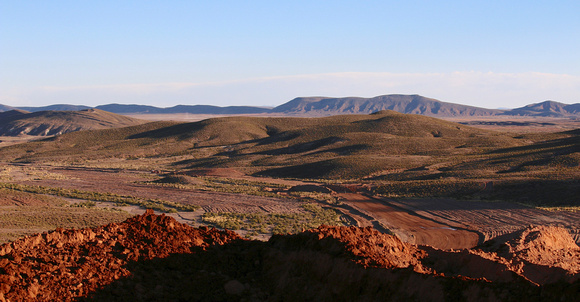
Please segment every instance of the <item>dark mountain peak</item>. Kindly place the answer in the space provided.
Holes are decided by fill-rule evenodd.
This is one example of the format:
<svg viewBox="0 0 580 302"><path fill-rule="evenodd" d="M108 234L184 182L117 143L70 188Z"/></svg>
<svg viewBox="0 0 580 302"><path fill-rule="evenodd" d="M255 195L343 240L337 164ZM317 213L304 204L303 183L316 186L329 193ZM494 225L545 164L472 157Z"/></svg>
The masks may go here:
<svg viewBox="0 0 580 302"><path fill-rule="evenodd" d="M442 102L435 99L428 98L418 95L414 95L392 94L393 95L383 95L371 98L352 97L336 98L315 97L309 98L297 98L287 103L274 108L272 112L280 112L294 114L328 115L347 114L368 114L383 110L393 110L401 113L416 114L444 117L447 116L455 116L470 115L485 116L498 114L504 111L455 104Z"/></svg>
<svg viewBox="0 0 580 302"><path fill-rule="evenodd" d="M319 102L327 97L297 97L287 102L272 109L272 113L273 112L279 113L304 111L309 104Z"/></svg>
<svg viewBox="0 0 580 302"><path fill-rule="evenodd" d="M525 108L537 110L545 110L560 111L567 105L565 104L549 100L542 102L528 105L522 108Z"/></svg>
<svg viewBox="0 0 580 302"><path fill-rule="evenodd" d="M514 109L508 112L509 115L533 116L556 117L562 117L575 115L580 112L580 104L574 104L570 105L549 100L543 102L531 104L526 106Z"/></svg>

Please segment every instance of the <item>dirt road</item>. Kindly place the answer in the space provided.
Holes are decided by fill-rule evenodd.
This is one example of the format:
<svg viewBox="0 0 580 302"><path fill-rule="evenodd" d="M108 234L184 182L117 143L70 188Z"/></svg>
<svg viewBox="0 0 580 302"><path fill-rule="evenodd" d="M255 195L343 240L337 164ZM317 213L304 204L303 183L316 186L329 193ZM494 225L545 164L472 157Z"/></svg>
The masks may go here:
<svg viewBox="0 0 580 302"><path fill-rule="evenodd" d="M422 217L457 228L476 230L484 235L484 241L522 229L531 225L548 225L561 227L566 229L577 243L580 243L580 212L562 211L548 211L519 204L498 201L494 202L460 200L444 198L435 199L431 198L419 199L405 199L389 200L389 204L416 214Z"/></svg>
<svg viewBox="0 0 580 302"><path fill-rule="evenodd" d="M398 207L388 204L388 202L355 193L340 193L340 197L342 197L344 202L351 206L372 217L405 241L420 245L429 245L441 249L457 249L470 248L476 246L479 240L479 236L476 232L453 228L448 225L440 223L430 220Z"/></svg>

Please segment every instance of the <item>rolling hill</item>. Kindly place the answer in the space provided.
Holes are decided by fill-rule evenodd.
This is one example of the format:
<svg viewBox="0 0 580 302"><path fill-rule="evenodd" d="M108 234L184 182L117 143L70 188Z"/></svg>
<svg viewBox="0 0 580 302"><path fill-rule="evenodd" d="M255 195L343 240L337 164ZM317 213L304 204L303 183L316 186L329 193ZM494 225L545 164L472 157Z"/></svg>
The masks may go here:
<svg viewBox="0 0 580 302"><path fill-rule="evenodd" d="M0 136L17 136L22 135L45 136L58 135L70 132L84 130L102 129L128 126L141 124L145 122L140 120L96 109L88 109L80 111L41 111L32 113L20 110L14 110L0 113Z"/></svg>
<svg viewBox="0 0 580 302"><path fill-rule="evenodd" d="M4 112L9 111L17 109L16 108L9 106L0 104L0 112Z"/></svg>
<svg viewBox="0 0 580 302"><path fill-rule="evenodd" d="M81 165L133 169L172 171L179 173L208 169L222 169L239 174L283 178L369 181L376 184L377 193L393 196L424 197L467 197L509 200L535 205L541 204L564 206L577 203L580 186L580 154L577 130L555 133L540 133L520 134L484 130L431 117L387 111L381 111L370 115L345 115L311 118L285 117L246 117L240 116L209 119L191 123L155 122L120 128L73 132L47 139L0 148L0 158L7 162L66 164L72 160Z"/></svg>
<svg viewBox="0 0 580 302"><path fill-rule="evenodd" d="M0 156L8 160L25 161L35 161L68 159L78 157L97 159L115 157L122 158L131 157L163 158L171 160L171 169L187 169L205 167L235 167L250 173L283 177L316 178L361 178L388 170L418 167L438 161L438 157L461 156L495 148L516 147L522 145L522 141L505 134L483 130L426 116L403 114L392 111L382 111L369 115L347 115L316 118L287 118L237 117L215 118L192 123L162 122L123 128L78 132L60 136L49 141L36 142L0 149Z"/></svg>
<svg viewBox="0 0 580 302"><path fill-rule="evenodd" d="M17 109L14 109L12 110L0 112L0 121L5 121L25 116L27 114L31 112Z"/></svg>

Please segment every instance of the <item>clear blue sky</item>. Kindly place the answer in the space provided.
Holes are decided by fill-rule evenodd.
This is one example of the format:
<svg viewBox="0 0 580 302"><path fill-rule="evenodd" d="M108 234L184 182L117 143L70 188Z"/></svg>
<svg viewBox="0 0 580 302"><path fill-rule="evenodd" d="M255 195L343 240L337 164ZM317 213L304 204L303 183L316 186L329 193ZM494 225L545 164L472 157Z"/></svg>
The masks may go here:
<svg viewBox="0 0 580 302"><path fill-rule="evenodd" d="M371 96L395 93L419 94L445 101L488 107L515 107L548 99L568 103L580 103L580 1L257 1L32 1L0 0L0 104L15 106L37 106L58 103L95 105L110 103L141 103L164 107L178 104L253 105L275 106L298 96Z"/></svg>

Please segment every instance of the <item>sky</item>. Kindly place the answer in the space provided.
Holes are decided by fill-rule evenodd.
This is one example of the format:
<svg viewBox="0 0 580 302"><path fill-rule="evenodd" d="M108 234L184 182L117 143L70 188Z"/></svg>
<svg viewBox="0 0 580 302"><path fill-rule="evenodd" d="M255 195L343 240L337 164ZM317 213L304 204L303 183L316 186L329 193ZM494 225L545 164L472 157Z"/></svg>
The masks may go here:
<svg viewBox="0 0 580 302"><path fill-rule="evenodd" d="M274 107L300 96L345 97L349 96L370 97L388 94L417 94L447 102L490 108L513 108L549 100L570 104L580 102L580 1L504 1L362 1L300 1L214 1L140 0L90 1L0 0L0 104L15 106L43 106L53 104L70 104L94 106L113 103L154 105L159 107L202 104L222 106L241 105Z"/></svg>

